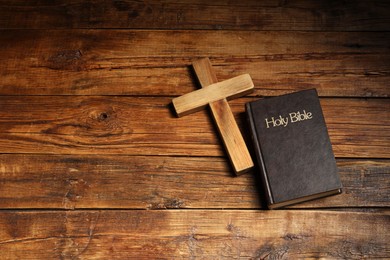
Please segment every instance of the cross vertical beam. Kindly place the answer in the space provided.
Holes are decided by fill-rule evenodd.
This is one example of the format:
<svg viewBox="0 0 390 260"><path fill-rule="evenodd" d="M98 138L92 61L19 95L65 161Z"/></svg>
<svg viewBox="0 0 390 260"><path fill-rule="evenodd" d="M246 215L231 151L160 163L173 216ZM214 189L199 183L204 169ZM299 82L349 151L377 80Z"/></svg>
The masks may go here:
<svg viewBox="0 0 390 260"><path fill-rule="evenodd" d="M234 117L234 116L226 99L232 99L252 92L254 87L251 79L248 74L243 75L227 80L218 83L218 81L209 59L205 58L194 62L193 65L195 72L202 87L202 89L186 94L173 100L173 104L179 116L191 113L200 109L205 105L209 105L215 122L232 165L235 173L239 175L246 172L254 166L252 159Z"/></svg>

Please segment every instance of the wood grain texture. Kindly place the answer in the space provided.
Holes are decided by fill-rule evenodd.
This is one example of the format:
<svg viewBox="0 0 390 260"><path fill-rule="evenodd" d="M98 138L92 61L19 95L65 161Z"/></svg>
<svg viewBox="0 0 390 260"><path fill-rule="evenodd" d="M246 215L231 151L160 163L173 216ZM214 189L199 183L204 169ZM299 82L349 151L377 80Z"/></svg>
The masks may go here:
<svg viewBox="0 0 390 260"><path fill-rule="evenodd" d="M363 97L388 97L390 93L388 85L390 78L389 68L390 60L389 50L390 32L294 32L282 31L278 32L182 31L89 30L0 30L0 53L0 95L123 95L178 96L196 90L195 80L190 69L191 62L198 58L210 56L220 82L235 75L250 73L255 87L254 96L270 96L279 95L302 89L317 88L320 96Z"/></svg>
<svg viewBox="0 0 390 260"><path fill-rule="evenodd" d="M29 212L0 212L0 249L4 259L14 258L67 259L135 258L139 259L170 258L253 259L328 258L341 259L364 258L378 259L387 257L390 252L388 227L390 216L386 213L369 214L365 213L318 211L202 211L181 210L175 211L116 211L48 212L35 211Z"/></svg>
<svg viewBox="0 0 390 260"><path fill-rule="evenodd" d="M183 118L177 118L169 107L171 98L117 97L86 97L64 96L17 96L9 97L3 95L0 99L0 153L32 153L87 154L158 155L203 156L223 156L224 153L212 122L207 111L201 111ZM388 113L390 104L387 99L342 99L322 98L321 102L334 151L336 157L387 158L390 154L389 148L390 118ZM244 103L255 100L255 98L239 98L229 102L243 135L248 135L244 111Z"/></svg>
<svg viewBox="0 0 390 260"><path fill-rule="evenodd" d="M47 208L56 209L110 208L123 209L210 209L214 208L235 209L265 209L265 195L259 179L257 169L239 177L234 177L228 162L224 158L192 157L137 156L81 155L24 155L2 154L0 160L0 208L5 209ZM295 205L291 208L380 208L389 207L390 193L388 188L390 180L390 160L344 160L338 159L337 164L344 189L341 195Z"/></svg>
<svg viewBox="0 0 390 260"><path fill-rule="evenodd" d="M172 0L158 1L133 1L129 0L113 1L94 0L84 1L28 1L24 0L12 1L1 0L0 5L0 28L27 28L32 29L45 28L113 28L168 29L262 30L283 30L344 31L381 31L390 29L388 15L390 8L388 1L379 0L371 1L366 0L348 1L280 1L276 0L258 1L253 0L235 1L193 1L186 0L176 1Z"/></svg>

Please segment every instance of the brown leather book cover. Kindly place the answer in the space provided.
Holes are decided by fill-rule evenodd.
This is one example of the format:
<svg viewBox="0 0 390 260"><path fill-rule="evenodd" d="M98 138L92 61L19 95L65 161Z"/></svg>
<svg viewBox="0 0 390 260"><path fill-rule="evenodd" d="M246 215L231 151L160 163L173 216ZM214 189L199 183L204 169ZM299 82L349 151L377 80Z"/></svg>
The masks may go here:
<svg viewBox="0 0 390 260"><path fill-rule="evenodd" d="M272 209L322 197L341 193L342 185L338 174L337 167L316 89L311 89L275 97L262 99L246 104L246 111L255 148L258 165L267 196L268 207Z"/></svg>

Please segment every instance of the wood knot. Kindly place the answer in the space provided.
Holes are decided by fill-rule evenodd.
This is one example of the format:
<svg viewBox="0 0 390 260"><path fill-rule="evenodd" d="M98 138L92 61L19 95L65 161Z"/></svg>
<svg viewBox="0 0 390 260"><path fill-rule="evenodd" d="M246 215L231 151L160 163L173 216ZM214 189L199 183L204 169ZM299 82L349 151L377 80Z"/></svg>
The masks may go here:
<svg viewBox="0 0 390 260"><path fill-rule="evenodd" d="M109 117L107 113L104 112L100 114L98 118L100 121L104 121L105 120L109 118L107 117Z"/></svg>
<svg viewBox="0 0 390 260"><path fill-rule="evenodd" d="M120 109L113 103L104 99L90 99L84 101L79 104L78 109L81 111L79 117L79 123L84 126L77 134L89 136L102 137L116 136L125 133L132 133L132 129L127 124L125 129L124 126L127 122L126 118L124 118Z"/></svg>
<svg viewBox="0 0 390 260"><path fill-rule="evenodd" d="M299 240L304 239L308 237L308 235L302 234L297 234L287 233L286 235L282 237L285 240L290 241L295 240Z"/></svg>
<svg viewBox="0 0 390 260"><path fill-rule="evenodd" d="M68 189L66 193L64 194L62 202L62 206L66 209L74 209L78 201L83 198L83 197L86 192L91 186L88 182L82 179L74 178L70 178L66 180L66 181Z"/></svg>
<svg viewBox="0 0 390 260"><path fill-rule="evenodd" d="M96 111L91 111L88 118L87 117L87 122L86 122L88 126L89 132L99 136L107 136L112 135L121 134L123 131L116 113L112 108L110 108L102 112Z"/></svg>
<svg viewBox="0 0 390 260"><path fill-rule="evenodd" d="M47 59L48 65L47 65L50 69L59 70L74 70L78 71L82 69L83 65L82 56L83 56L81 51L79 50L64 50L55 53Z"/></svg>
<svg viewBox="0 0 390 260"><path fill-rule="evenodd" d="M176 198L169 198L165 199L163 200L165 201L152 203L146 208L149 209L176 209L185 208L185 204L184 201L181 200Z"/></svg>

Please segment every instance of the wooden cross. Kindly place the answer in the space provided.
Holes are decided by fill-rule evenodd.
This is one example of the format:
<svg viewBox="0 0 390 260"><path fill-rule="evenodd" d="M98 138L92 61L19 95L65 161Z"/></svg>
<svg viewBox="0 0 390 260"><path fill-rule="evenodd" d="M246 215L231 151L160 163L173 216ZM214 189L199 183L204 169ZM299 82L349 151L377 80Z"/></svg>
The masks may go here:
<svg viewBox="0 0 390 260"><path fill-rule="evenodd" d="M253 83L249 74L242 75L220 82L217 79L209 59L206 58L193 62L193 67L198 78L202 88L173 99L172 102L179 117L198 111L209 105L214 119L223 141L226 150L236 174L238 175L244 173L253 167L253 162L240 131L229 106L227 99L231 99L245 95L253 91L254 87Z"/></svg>

